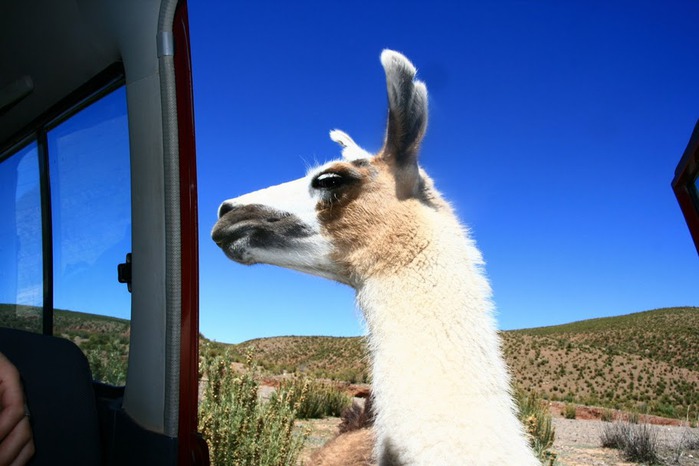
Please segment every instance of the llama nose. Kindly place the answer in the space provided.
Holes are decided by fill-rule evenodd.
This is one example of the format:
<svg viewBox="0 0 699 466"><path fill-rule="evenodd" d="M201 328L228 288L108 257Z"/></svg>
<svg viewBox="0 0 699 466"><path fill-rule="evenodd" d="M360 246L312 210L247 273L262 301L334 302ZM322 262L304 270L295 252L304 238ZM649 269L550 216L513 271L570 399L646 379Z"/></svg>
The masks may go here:
<svg viewBox="0 0 699 466"><path fill-rule="evenodd" d="M218 218L222 217L229 212L236 209L238 206L235 204L231 202L226 201L221 204L218 210Z"/></svg>

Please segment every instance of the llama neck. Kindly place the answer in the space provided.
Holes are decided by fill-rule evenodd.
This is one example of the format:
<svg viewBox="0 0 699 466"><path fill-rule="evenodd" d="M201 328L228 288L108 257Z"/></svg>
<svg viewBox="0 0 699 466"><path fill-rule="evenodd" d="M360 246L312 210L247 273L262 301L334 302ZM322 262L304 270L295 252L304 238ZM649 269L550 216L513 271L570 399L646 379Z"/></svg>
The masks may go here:
<svg viewBox="0 0 699 466"><path fill-rule="evenodd" d="M447 231L436 232L420 256L394 275L368 278L358 289L357 298L368 325L373 371L372 388L376 405L377 452L381 464L453 464L455 458L472 460L472 464L536 464L523 437L521 426L515 416L509 390L509 377L500 352L499 340L492 315L489 285L480 270L480 254L460 231ZM503 452L512 455L506 461Z"/></svg>

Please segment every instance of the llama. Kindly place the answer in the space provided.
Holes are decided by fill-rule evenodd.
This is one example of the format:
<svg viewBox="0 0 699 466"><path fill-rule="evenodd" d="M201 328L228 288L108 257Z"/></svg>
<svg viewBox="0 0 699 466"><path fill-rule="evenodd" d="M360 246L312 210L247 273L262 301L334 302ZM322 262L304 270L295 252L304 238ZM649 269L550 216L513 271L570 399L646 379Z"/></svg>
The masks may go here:
<svg viewBox="0 0 699 466"><path fill-rule="evenodd" d="M539 465L527 442L511 396L509 375L502 356L493 316L490 287L483 273L481 254L427 174L418 166L418 154L427 126L427 90L423 82L415 80L416 68L402 54L385 49L380 58L386 74L389 107L384 146L375 156L362 149L345 133L335 129L329 136L342 147L342 158L309 171L303 178L222 202L211 237L231 260L244 264L266 263L318 275L352 286L367 325L375 412L374 461L381 465Z"/></svg>

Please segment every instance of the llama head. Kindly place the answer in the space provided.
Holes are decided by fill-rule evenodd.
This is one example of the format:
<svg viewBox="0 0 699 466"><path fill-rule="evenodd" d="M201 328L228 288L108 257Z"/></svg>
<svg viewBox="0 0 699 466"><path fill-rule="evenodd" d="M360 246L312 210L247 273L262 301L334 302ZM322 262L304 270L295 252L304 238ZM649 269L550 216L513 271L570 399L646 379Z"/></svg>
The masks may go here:
<svg viewBox="0 0 699 466"><path fill-rule="evenodd" d="M438 209L439 196L431 187L431 182L418 166L418 152L427 126L427 92L424 83L415 80L416 69L406 58L397 52L385 50L380 57L386 74L389 108L384 147L374 156L361 149L345 132L334 130L329 135L342 147L342 158L310 171L303 178L224 201L219 208L218 221L212 230L212 237L230 259L244 264L267 263L326 277L356 286L365 276L410 263L422 246L417 219L420 209Z"/></svg>

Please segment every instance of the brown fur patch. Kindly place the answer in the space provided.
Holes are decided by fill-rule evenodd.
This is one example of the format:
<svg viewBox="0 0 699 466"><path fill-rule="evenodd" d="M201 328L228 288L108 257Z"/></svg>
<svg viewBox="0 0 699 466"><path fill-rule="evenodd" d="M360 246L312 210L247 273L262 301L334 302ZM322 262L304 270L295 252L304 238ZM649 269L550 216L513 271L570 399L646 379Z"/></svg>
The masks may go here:
<svg viewBox="0 0 699 466"><path fill-rule="evenodd" d="M356 200L368 186L372 184L377 174L376 170L370 164L346 162L336 162L325 169L322 173L333 172L341 174L348 178L355 180L339 189L334 190L326 197L320 200L316 207L321 222L331 222L337 216L342 215L343 206L345 206Z"/></svg>
<svg viewBox="0 0 699 466"><path fill-rule="evenodd" d="M424 224L421 220L421 210L433 206L426 205L422 196L400 199L398 195L398 184L401 177L396 175L390 163L380 157L374 157L367 168L354 168L362 173L362 178L329 202L322 202L317 205L318 217L325 234L331 238L335 247L334 260L343 266L352 280L363 280L370 276L393 273L405 267L415 260L428 246L430 234L425 234ZM431 198L435 198L435 193L430 193Z"/></svg>

